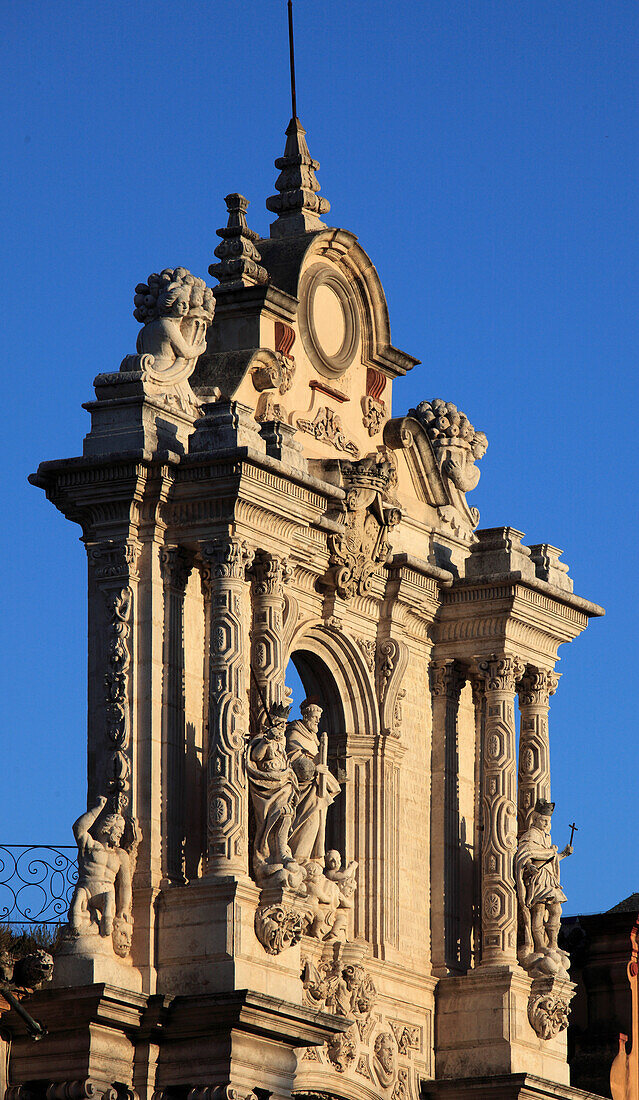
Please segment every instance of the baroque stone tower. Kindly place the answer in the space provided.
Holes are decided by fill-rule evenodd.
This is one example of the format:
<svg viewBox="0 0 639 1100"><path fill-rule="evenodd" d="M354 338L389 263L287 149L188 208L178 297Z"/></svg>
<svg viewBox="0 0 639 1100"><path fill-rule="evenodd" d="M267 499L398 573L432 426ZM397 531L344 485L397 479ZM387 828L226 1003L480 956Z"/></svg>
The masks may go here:
<svg viewBox="0 0 639 1100"><path fill-rule="evenodd" d="M575 638L602 609L574 595L560 551L548 544L526 546L512 527L478 530L479 515L465 497L477 484L487 439L453 403L433 398L394 416L392 385L419 362L392 346L385 295L373 263L350 231L329 227L304 129L293 117L269 209L277 215L267 240L248 229L246 198L232 193L211 272L220 283L213 291L183 268L166 269L135 288L135 317L142 323L137 350L113 373L97 375L82 457L43 463L31 480L80 528L87 549L89 630L88 810L75 824L81 872L52 988L33 997L32 1010L50 1031L35 1049L18 1036L12 1053L13 1100L35 1097L180 1098L408 1100L438 1094L570 1095L564 1030L573 988L555 935L562 901L557 852L550 844L549 706L559 645ZM300 718L290 722L286 669L292 660L308 694Z"/></svg>

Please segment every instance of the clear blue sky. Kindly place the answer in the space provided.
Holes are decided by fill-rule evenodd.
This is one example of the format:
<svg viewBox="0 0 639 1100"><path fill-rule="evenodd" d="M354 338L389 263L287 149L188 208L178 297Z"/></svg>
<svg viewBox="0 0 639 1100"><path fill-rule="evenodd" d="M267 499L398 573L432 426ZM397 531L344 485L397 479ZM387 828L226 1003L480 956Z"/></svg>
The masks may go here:
<svg viewBox="0 0 639 1100"><path fill-rule="evenodd" d="M395 391L395 412L437 395L456 402L491 441L473 499L485 527L508 523L526 532L527 540L563 546L578 593L606 606L608 614L561 654L562 682L550 710L556 843L566 844L568 821L579 823L574 857L563 865L569 913L605 909L639 888L636 847L637 787L636 431L639 274L637 176L639 6L632 0L327 0L296 0L298 107L331 209L329 223L353 230L376 263L388 297L394 343L424 361ZM85 3L3 2L2 224L5 319L3 386L5 467L0 579L3 601L3 770L0 840L71 842L70 825L84 805L86 656L84 551L78 533L25 479L41 460L80 454L95 373L115 368L135 348L132 288L152 271L181 263L205 278L225 215L223 196L237 189L251 199L250 225L264 234L271 218L265 209L289 116L284 0Z"/></svg>

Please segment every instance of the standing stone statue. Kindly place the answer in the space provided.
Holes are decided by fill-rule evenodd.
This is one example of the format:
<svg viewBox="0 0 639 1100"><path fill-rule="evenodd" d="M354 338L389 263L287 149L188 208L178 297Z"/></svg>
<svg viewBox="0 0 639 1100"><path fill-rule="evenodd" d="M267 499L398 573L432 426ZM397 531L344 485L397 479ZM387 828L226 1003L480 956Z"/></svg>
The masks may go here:
<svg viewBox="0 0 639 1100"><path fill-rule="evenodd" d="M277 881L287 885L299 884L303 876L302 870L293 858L289 842L289 838L299 794L298 780L286 753L286 724L290 708L276 703L270 710L268 724L262 733L250 741L247 754L247 772L256 822L256 831L253 854L253 867L256 880L261 885L268 877L273 885L277 875Z"/></svg>
<svg viewBox="0 0 639 1100"><path fill-rule="evenodd" d="M106 814L93 836L91 830L107 803L106 797L100 797L97 804L74 822L73 830L78 848L78 879L72 898L69 913L69 926L72 936L97 935L106 940L117 934L117 953L121 955L128 953L126 944L130 945L130 935L125 934L125 925L130 929L132 924L131 909L132 898L130 862L128 852L120 846L125 830L125 819L119 814Z"/></svg>
<svg viewBox="0 0 639 1100"><path fill-rule="evenodd" d="M287 756L298 779L299 793L294 820L289 837L289 845L296 861L303 865L312 860L324 865L325 845L326 811L340 792L340 786L327 767L327 734L319 735L319 726L323 708L307 698L300 706L302 718L288 723L286 734Z"/></svg>
<svg viewBox="0 0 639 1100"><path fill-rule="evenodd" d="M566 899L559 880L559 861L572 854L573 848L569 844L559 853L557 846L551 844L550 830L551 818L555 803L538 800L532 813L529 828L520 837L515 857L514 867L523 933L523 943L518 952L519 963L532 975L552 975L567 972L569 961L567 954L559 949L557 940L563 903Z"/></svg>

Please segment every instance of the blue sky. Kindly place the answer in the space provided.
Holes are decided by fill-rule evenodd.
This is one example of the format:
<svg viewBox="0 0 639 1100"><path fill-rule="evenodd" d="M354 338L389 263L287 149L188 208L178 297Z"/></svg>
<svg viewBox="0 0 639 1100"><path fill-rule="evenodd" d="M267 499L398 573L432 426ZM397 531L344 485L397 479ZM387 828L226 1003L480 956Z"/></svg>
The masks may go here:
<svg viewBox="0 0 639 1100"><path fill-rule="evenodd" d="M604 605L608 614L560 654L562 679L550 716L557 844L564 846L571 820L579 824L574 857L562 866L570 913L605 909L639 888L634 827L636 816L637 511L635 499L639 266L637 176L639 6L620 0L364 0L296 0L298 108L331 210L328 222L354 231L377 265L388 298L394 344L423 360L393 395L396 413L435 395L456 402L491 441L472 502L482 512L481 526L513 524L531 541L563 546L577 593ZM181 263L205 278L225 215L223 196L238 189L250 199L249 225L265 234L271 217L266 211L289 116L285 0L108 3L2 3L2 236L5 306L3 393L5 454L2 560L4 730L0 841L69 843L70 825L84 805L86 672L85 565L79 534L25 479L41 460L80 454L95 373L116 368L135 343L132 288L151 271Z"/></svg>

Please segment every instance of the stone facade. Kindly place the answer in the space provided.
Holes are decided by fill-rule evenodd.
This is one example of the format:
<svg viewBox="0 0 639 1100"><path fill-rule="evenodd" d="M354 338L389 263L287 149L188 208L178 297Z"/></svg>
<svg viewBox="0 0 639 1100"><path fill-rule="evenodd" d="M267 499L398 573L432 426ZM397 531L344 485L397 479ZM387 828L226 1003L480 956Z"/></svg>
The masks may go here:
<svg viewBox="0 0 639 1100"><path fill-rule="evenodd" d="M70 951L53 990L37 995L37 1008L50 1033L34 1053L16 1039L11 1076L25 1097L49 1084L50 1095L227 1098L343 1097L355 1100L417 1100L423 1082L443 1082L464 1093L460 1079L500 1076L515 1095L531 1077L549 1082L547 1095L569 1095L564 1013L574 989L567 976L529 974L517 962L521 923L512 859L536 799L550 797L548 704L559 646L575 638L602 609L575 595L555 547L526 545L513 527L478 529L479 513L465 498L476 487L488 440L453 403L430 397L406 415L393 414L392 385L419 361L392 346L384 292L373 264L352 233L322 223L326 210L300 120L291 121L271 209L278 215L268 240L249 230L244 197L228 195L229 222L210 271L221 280L213 294L184 268L167 269L136 288L136 318L144 323L136 356L127 356L119 372L99 376L82 458L43 463L32 480L83 533L89 570L89 806L103 799L135 839L130 956L113 954L87 985L85 961ZM308 716L287 725L286 667L293 660L309 697ZM111 951L103 927L93 942Z"/></svg>

